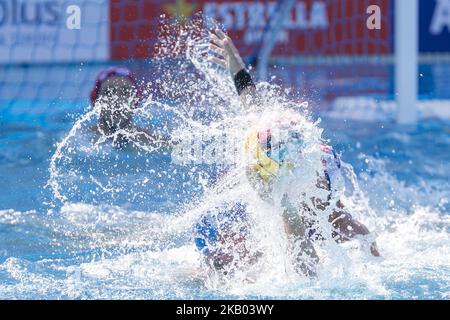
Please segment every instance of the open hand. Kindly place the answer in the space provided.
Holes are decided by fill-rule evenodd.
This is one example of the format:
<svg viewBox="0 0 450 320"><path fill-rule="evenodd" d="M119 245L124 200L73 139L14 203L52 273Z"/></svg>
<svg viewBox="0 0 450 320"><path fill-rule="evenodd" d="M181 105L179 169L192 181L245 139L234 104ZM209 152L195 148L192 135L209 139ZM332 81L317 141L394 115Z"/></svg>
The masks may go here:
<svg viewBox="0 0 450 320"><path fill-rule="evenodd" d="M222 30L216 29L215 31L210 33L211 38L210 49L218 56L213 56L212 59L214 62L220 65L229 70L232 77L234 77L237 73L243 69L245 69L245 65L237 49L230 38Z"/></svg>

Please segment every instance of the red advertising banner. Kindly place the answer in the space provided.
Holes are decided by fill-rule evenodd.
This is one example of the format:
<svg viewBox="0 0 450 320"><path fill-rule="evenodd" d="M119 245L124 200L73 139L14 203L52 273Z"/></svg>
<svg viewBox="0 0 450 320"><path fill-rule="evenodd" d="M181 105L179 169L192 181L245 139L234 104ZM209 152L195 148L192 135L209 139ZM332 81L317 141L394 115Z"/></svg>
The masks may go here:
<svg viewBox="0 0 450 320"><path fill-rule="evenodd" d="M288 16L283 22L283 27L277 37L277 44L273 53L278 56L309 55L367 55L392 53L392 14L393 0L298 0L294 4ZM153 56L161 14L173 19L180 18L189 19L199 12L218 21L235 41L244 56L256 55L261 44L261 39L274 15L280 8L283 1L216 0L212 1L172 0L168 1L148 0L133 1L125 0L110 0L111 32L111 55L113 59L146 58ZM369 30L366 23L370 15L366 9L371 5L378 5L381 10L381 30Z"/></svg>

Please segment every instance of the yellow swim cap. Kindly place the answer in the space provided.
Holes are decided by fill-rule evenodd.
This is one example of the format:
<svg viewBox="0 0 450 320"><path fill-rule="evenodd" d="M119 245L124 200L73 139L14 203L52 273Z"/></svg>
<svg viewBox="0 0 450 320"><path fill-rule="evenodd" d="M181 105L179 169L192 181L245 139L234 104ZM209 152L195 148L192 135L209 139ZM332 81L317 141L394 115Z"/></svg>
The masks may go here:
<svg viewBox="0 0 450 320"><path fill-rule="evenodd" d="M244 151L248 158L249 164L250 169L255 172L266 182L268 182L270 178L277 176L280 168L280 163L269 157L267 152L271 150L271 135L270 128L264 132L251 131L247 134L244 146Z"/></svg>
<svg viewBox="0 0 450 320"><path fill-rule="evenodd" d="M253 129L246 134L244 146L244 150L247 157L248 165L251 170L256 173L266 182L275 177L279 176L282 167L286 169L291 170L302 165L301 158L304 147L304 134L298 125L300 120L291 117L286 119L282 118L273 121L269 128L261 129Z"/></svg>

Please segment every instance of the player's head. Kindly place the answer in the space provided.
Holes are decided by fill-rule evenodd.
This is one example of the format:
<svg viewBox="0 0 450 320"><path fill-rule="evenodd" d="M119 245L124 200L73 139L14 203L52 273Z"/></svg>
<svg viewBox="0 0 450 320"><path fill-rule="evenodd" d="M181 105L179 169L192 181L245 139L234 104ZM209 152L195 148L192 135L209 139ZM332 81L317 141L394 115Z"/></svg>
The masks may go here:
<svg viewBox="0 0 450 320"><path fill-rule="evenodd" d="M140 86L134 75L129 69L122 67L110 67L101 71L96 78L94 86L91 91L90 98L91 103L94 104L100 99L106 99L111 98L112 101L116 96L133 98L133 107L138 105L142 94Z"/></svg>
<svg viewBox="0 0 450 320"><path fill-rule="evenodd" d="M255 176L259 178L266 183L279 176L280 172L283 168L291 168L300 165L301 159L300 155L303 147L303 133L295 128L295 121L287 120L276 121L272 126L261 129L251 130L247 135L244 149L246 154L248 167L251 172L255 173Z"/></svg>
<svg viewBox="0 0 450 320"><path fill-rule="evenodd" d="M91 92L90 98L93 105L98 103L101 105L99 123L110 133L120 129L125 128L131 125L133 110L140 102L141 98L141 91L139 85L130 70L125 68L111 67L100 72L96 79L95 84Z"/></svg>
<svg viewBox="0 0 450 320"><path fill-rule="evenodd" d="M246 205L238 202L231 204L225 203L204 214L201 218L194 226L195 244L197 248L203 255L206 263L217 270L229 267L232 262L237 262L245 257L247 253L245 245L247 237L249 234L249 223L246 209Z"/></svg>

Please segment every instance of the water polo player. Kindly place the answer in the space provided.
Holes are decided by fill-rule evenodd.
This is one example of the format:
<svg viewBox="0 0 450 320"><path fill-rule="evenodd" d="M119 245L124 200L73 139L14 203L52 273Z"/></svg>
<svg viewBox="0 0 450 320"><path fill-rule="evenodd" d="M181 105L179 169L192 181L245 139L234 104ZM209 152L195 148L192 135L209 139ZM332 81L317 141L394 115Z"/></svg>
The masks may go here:
<svg viewBox="0 0 450 320"><path fill-rule="evenodd" d="M97 77L93 88L90 95L91 104L95 107L99 107L99 115L97 125L92 129L103 136L110 138L116 146L121 146L126 143L131 141L143 143L167 143L167 139L145 129L137 127L133 122L133 118L136 108L141 107L143 96L143 92L140 84L130 70L122 67L110 67L100 72Z"/></svg>
<svg viewBox="0 0 450 320"><path fill-rule="evenodd" d="M373 256L380 256L375 241L371 239L369 230L361 223L355 220L345 208L342 202L332 197L333 190L338 187L336 182L339 178L341 167L339 158L331 147L323 143L318 143L321 165L313 184L327 196L312 198L308 205L306 200L283 197L282 204L282 215L286 233L290 242L290 250L296 272L309 276L316 276L316 266L319 260L314 244L325 236L318 231L315 224L319 212L329 212L327 222L330 226L331 236L338 243L356 238L367 244ZM259 192L263 198L270 198L270 190L282 171L288 168L293 171L302 165L301 160L291 156L301 154L303 141L302 132L296 128L296 119L278 119L269 127L252 129L247 136L245 146L248 157L247 175L250 182ZM246 221L245 206L239 204L235 209L219 209L215 212L205 214L194 228L196 247L203 252L205 259L209 265L221 271L228 264L232 264L234 257L245 255L245 240L250 228ZM243 104L248 107L250 103L258 103L255 85L231 39L218 29L211 37L211 48L216 54L211 59L229 70L238 93L242 97ZM292 149L288 160L289 154L286 149ZM235 230L245 230L240 233Z"/></svg>

